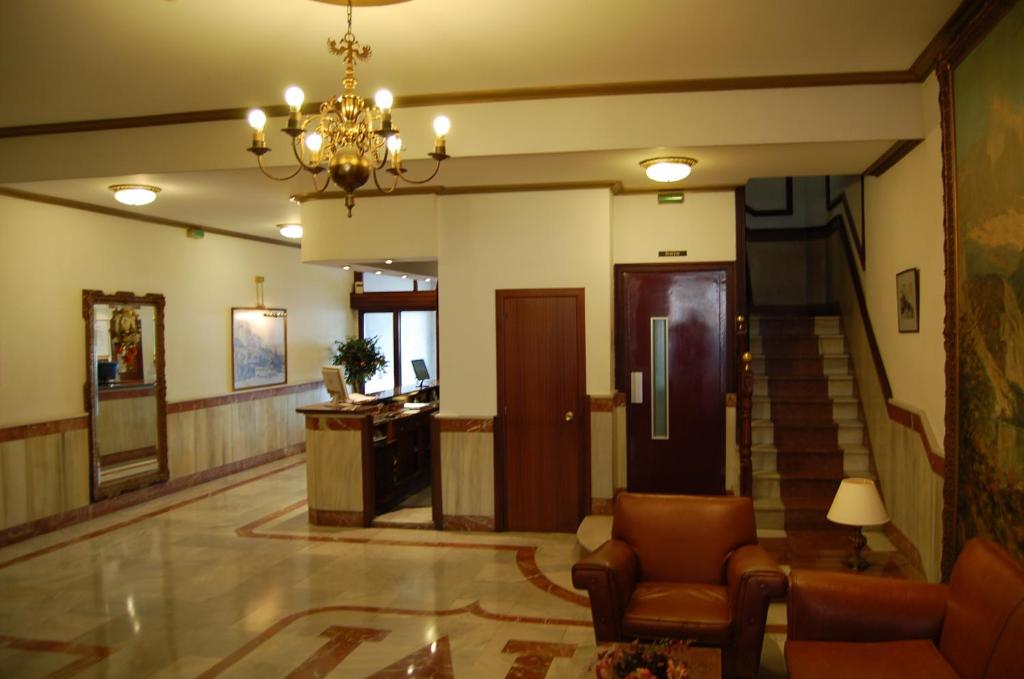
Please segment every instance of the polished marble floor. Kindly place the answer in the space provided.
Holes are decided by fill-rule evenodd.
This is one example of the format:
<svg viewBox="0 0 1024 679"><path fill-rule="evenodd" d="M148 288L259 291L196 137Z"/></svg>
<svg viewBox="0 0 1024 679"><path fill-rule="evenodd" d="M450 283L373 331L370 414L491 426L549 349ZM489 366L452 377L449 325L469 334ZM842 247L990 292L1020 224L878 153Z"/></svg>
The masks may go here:
<svg viewBox="0 0 1024 679"><path fill-rule="evenodd" d="M516 677L520 679L587 676L596 651L585 597L571 587L570 568L581 553L575 534L460 533L394 528L348 529L310 526L306 519L304 461L291 458L0 549L0 677ZM782 603L772 605L761 677L784 677L781 655L786 612ZM781 557L787 558L785 534L763 537ZM876 538L875 553L886 553Z"/></svg>

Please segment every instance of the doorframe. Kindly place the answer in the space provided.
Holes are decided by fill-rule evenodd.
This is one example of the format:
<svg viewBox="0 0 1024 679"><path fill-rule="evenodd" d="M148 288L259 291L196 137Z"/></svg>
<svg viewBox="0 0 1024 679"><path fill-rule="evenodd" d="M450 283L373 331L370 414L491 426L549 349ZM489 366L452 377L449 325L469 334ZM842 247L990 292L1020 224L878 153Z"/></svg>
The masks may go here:
<svg viewBox="0 0 1024 679"><path fill-rule="evenodd" d="M736 262L699 262L701 263L641 264L614 264L614 349L615 353L614 366L616 391L626 394L627 408L628 404L625 352L625 306L624 281L626 273L696 273L708 271L724 271L726 279L726 306L725 349L726 376L725 393L735 393L737 388L736 349ZM629 475L630 448L627 416L626 448L625 452L627 480ZM723 453L728 455L723 442ZM725 401L721 405L725 409ZM724 439L725 431L721 433Z"/></svg>
<svg viewBox="0 0 1024 679"><path fill-rule="evenodd" d="M495 289L497 400L497 413L494 424L494 477L495 531L507 531L507 463L507 428L504 413L506 407L505 398L505 344L503 334L505 323L502 311L505 299L540 297L572 297L576 299L576 316L577 328L576 347L578 359L577 386L580 396L580 420L581 433L579 451L579 491L577 501L577 510L579 521L588 514L591 501L590 472L591 445L590 436L590 400L586 388L586 342L585 319L585 288L532 288L528 289Z"/></svg>

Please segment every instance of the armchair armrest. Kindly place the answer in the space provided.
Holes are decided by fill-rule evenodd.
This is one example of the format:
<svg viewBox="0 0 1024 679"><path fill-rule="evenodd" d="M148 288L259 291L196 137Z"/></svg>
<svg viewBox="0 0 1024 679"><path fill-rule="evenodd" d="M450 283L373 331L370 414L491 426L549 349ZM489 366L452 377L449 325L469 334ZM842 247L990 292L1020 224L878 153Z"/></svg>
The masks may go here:
<svg viewBox="0 0 1024 679"><path fill-rule="evenodd" d="M815 571L793 571L787 611L789 640L874 642L919 639L938 641L945 615L948 593L948 586L849 574Z"/></svg>
<svg viewBox="0 0 1024 679"><path fill-rule="evenodd" d="M572 567L572 580L575 588L588 590L593 621L597 641L620 641L622 621L635 584L638 565L636 554L626 543L613 539L604 543L596 550L583 558Z"/></svg>
<svg viewBox="0 0 1024 679"><path fill-rule="evenodd" d="M749 544L741 547L731 554L726 565L726 582L730 602L733 610L734 673L739 676L756 676L759 668L768 607L771 599L784 597L787 589L787 578L773 557L760 545Z"/></svg>

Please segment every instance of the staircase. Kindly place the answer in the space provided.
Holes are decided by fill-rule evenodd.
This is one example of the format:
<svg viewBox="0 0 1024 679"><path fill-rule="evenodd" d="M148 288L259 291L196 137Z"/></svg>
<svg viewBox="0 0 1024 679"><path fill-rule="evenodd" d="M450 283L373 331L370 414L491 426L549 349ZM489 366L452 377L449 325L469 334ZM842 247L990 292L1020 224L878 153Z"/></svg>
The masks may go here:
<svg viewBox="0 0 1024 679"><path fill-rule="evenodd" d="M830 523L825 517L841 479L845 476L871 476L868 446L851 366L838 316L786 315L752 316L750 344L755 376L752 409L752 444L753 494L758 528L806 531L850 531L845 527Z"/></svg>

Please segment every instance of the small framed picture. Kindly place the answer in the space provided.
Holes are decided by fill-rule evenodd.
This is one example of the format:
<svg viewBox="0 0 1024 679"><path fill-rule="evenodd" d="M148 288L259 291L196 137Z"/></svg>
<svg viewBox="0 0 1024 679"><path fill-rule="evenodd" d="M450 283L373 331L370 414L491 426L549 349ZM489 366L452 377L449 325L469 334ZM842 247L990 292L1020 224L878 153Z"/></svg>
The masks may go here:
<svg viewBox="0 0 1024 679"><path fill-rule="evenodd" d="M900 333L914 333L919 331L919 269L911 268L897 274L896 279L898 314L898 329Z"/></svg>

